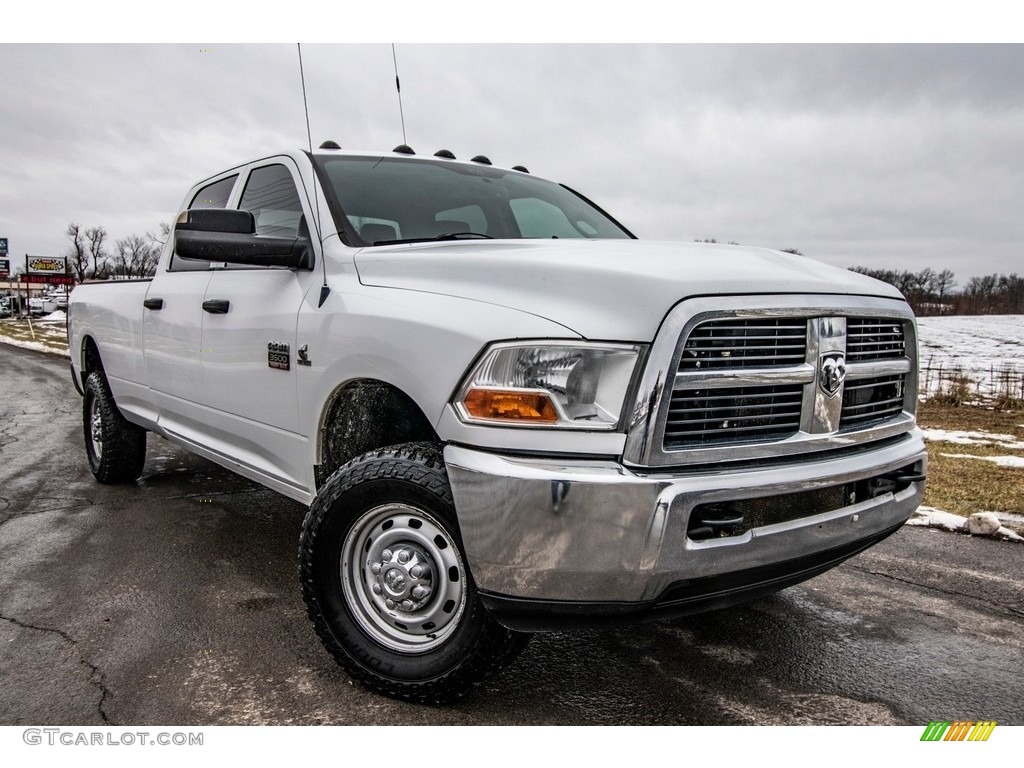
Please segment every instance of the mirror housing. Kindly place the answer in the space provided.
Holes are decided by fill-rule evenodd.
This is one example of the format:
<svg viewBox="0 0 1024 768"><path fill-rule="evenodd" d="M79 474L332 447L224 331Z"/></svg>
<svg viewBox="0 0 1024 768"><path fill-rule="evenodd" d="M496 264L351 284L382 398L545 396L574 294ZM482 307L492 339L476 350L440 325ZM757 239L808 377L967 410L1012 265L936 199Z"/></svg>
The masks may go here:
<svg viewBox="0 0 1024 768"><path fill-rule="evenodd" d="M251 212L231 209L189 209L180 215L174 229L174 249L177 256L184 259L220 262L258 266L310 270L314 267L313 249L309 237L270 237L255 234L255 218Z"/></svg>

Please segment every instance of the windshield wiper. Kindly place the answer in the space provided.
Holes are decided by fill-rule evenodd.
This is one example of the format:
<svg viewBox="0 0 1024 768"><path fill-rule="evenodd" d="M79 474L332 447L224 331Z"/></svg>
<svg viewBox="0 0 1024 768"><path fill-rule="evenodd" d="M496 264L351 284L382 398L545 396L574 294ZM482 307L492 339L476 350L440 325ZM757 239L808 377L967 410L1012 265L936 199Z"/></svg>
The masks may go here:
<svg viewBox="0 0 1024 768"><path fill-rule="evenodd" d="M431 239L434 240L448 240L471 239L494 239L494 238L486 234L469 231L462 231L458 232L441 234Z"/></svg>
<svg viewBox="0 0 1024 768"><path fill-rule="evenodd" d="M373 241L370 245L380 245L422 243L427 242L469 239L494 239L494 237L481 233L465 231L463 232L446 233L431 237L421 237L397 239L379 240Z"/></svg>

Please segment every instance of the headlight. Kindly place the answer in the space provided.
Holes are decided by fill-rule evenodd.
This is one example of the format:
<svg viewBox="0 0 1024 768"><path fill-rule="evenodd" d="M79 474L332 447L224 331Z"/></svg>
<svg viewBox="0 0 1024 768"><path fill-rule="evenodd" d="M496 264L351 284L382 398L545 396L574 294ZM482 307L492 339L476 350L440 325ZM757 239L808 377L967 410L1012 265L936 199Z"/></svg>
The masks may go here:
<svg viewBox="0 0 1024 768"><path fill-rule="evenodd" d="M596 429L611 430L618 424L626 395L642 348L634 345L608 345L562 342L529 342L492 344L469 374L457 393L454 404L461 418L466 422L522 426Z"/></svg>

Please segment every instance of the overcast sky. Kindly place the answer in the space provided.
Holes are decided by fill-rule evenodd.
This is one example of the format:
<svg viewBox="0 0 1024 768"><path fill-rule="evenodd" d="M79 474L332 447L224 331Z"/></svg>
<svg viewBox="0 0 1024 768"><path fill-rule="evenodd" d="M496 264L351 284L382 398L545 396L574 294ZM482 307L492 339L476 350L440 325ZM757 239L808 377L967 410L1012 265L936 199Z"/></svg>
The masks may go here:
<svg viewBox="0 0 1024 768"><path fill-rule="evenodd" d="M832 45L448 45L399 43L397 49L408 143L422 155L447 147L462 159L483 152L498 166L525 165L535 174L566 183L596 201L641 238L686 241L707 238L802 251L805 255L841 266L954 269L961 284L974 274L1024 272L1024 46ZM201 44L197 45L0 45L0 236L9 238L11 257L63 255L67 223L105 226L112 241L171 220L190 184L225 168L279 150L307 145L296 45ZM302 45L313 143L333 138L347 149L389 150L403 141L390 44Z"/></svg>

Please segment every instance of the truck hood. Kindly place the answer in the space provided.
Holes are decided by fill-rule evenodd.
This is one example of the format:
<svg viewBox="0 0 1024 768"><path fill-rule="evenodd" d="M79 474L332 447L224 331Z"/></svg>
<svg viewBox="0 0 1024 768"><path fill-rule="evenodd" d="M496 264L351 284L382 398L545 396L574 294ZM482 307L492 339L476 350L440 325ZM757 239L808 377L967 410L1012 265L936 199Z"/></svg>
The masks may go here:
<svg viewBox="0 0 1024 768"><path fill-rule="evenodd" d="M363 285L421 291L471 299L531 313L561 324L587 339L650 342L668 311L682 299L700 296L759 294L854 294L902 299L900 292L885 283L806 258L764 249L729 245L628 240L469 240L453 242L380 246L359 250L354 261Z"/></svg>

